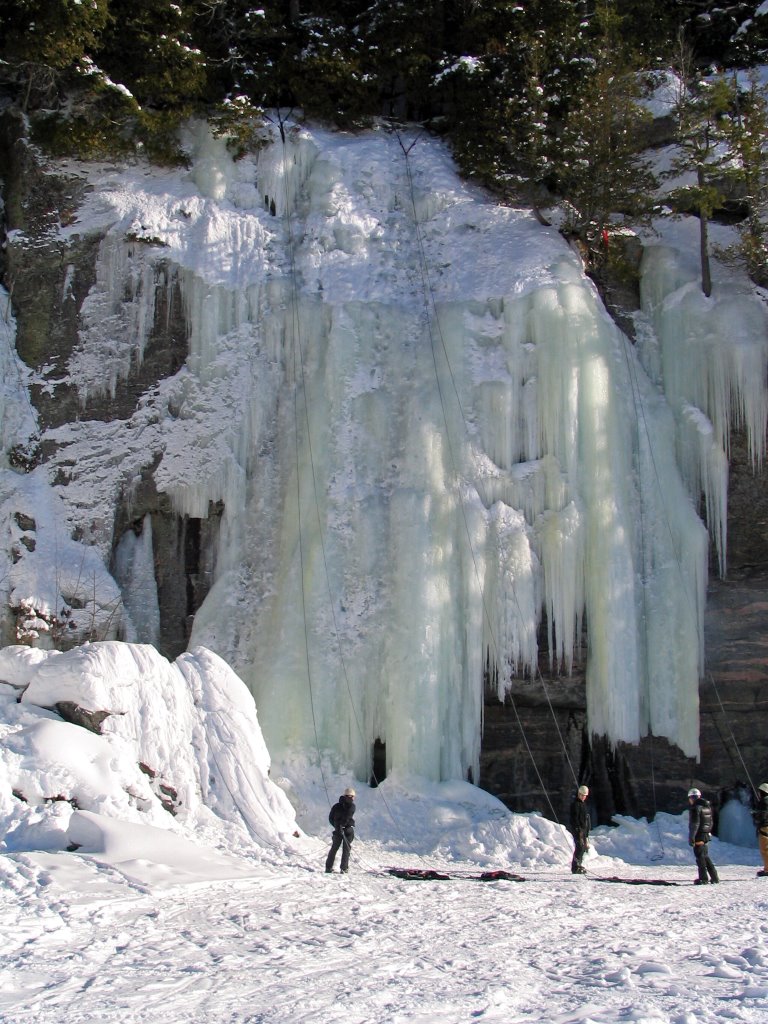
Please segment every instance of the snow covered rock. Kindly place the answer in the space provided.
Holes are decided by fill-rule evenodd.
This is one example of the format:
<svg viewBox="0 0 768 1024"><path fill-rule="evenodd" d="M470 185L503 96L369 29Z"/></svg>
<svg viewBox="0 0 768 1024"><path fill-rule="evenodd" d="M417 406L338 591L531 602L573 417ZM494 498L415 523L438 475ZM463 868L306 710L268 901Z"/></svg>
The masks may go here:
<svg viewBox="0 0 768 1024"><path fill-rule="evenodd" d="M253 699L235 673L213 653L199 647L171 664L152 647L110 641L86 645L67 652L34 652L20 646L0 650L0 675L9 681L1 690L3 751L0 755L0 817L19 843L34 818L50 818L49 804L59 802L112 818L183 830L214 822L217 817L239 824L260 845L281 845L297 834L293 810L285 794L268 779L270 759L261 734ZM102 715L101 735L65 721L52 711L63 703ZM54 829L63 832L60 808Z"/></svg>

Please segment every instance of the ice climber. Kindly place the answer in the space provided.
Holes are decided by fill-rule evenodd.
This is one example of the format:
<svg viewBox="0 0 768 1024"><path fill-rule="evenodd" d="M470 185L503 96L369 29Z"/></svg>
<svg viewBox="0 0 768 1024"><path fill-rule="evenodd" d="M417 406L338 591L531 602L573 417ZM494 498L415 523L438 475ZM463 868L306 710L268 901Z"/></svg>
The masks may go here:
<svg viewBox="0 0 768 1024"><path fill-rule="evenodd" d="M570 808L570 825L569 829L574 839L574 850L571 867L571 872L575 874L586 874L586 869L582 864L582 860L585 853L589 848L589 842L588 838L591 825L589 813L585 803L590 791L586 785L580 785Z"/></svg>
<svg viewBox="0 0 768 1024"><path fill-rule="evenodd" d="M713 826L713 814L710 802L702 797L701 791L695 787L688 791L689 809L689 844L693 849L698 871L698 877L693 884L701 885L710 883L715 884L719 882L718 874L708 852Z"/></svg>
<svg viewBox="0 0 768 1024"><path fill-rule="evenodd" d="M351 844L354 838L355 789L347 788L329 813L329 821L333 828L332 844L326 860L325 871L330 874L333 870L336 855L340 847L342 848L340 867L341 873L348 873Z"/></svg>
<svg viewBox="0 0 768 1024"><path fill-rule="evenodd" d="M758 787L759 797L758 803L753 813L753 818L757 832L759 849L763 862L763 869L757 871L757 876L768 876L768 782L762 784Z"/></svg>

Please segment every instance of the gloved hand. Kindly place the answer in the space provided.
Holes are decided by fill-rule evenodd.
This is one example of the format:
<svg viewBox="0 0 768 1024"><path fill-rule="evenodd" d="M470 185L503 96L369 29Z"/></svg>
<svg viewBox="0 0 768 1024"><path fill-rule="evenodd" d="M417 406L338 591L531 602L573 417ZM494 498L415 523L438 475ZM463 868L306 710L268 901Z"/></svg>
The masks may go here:
<svg viewBox="0 0 768 1024"><path fill-rule="evenodd" d="M694 841L693 839L689 839L688 843L690 847L693 847L694 845Z"/></svg>

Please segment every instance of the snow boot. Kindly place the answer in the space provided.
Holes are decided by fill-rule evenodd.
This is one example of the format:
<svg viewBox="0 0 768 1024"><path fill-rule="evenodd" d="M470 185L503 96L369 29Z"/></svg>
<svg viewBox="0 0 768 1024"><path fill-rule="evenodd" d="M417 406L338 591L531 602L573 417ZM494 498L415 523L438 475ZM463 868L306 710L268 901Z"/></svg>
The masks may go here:
<svg viewBox="0 0 768 1024"><path fill-rule="evenodd" d="M698 878L696 879L695 879L693 884L696 885L705 885L709 884L709 880L707 879L702 879Z"/></svg>
<svg viewBox="0 0 768 1024"><path fill-rule="evenodd" d="M756 872L756 877L764 877L768 876L768 870L761 869Z"/></svg>

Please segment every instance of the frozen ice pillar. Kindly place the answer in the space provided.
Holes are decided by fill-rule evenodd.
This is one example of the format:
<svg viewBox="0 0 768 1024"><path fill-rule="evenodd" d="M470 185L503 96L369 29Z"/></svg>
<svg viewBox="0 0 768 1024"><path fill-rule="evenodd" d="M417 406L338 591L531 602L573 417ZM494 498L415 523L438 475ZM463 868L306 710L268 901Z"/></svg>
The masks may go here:
<svg viewBox="0 0 768 1024"><path fill-rule="evenodd" d="M698 756L698 680L702 665L702 626L708 537L684 488L674 458L674 423L664 402L653 389L632 348L601 307L592 288L571 264L562 263L554 269L558 283L532 296L532 336L538 355L540 453L554 459L562 475L561 505L569 498L575 505L583 534L583 565L572 579L583 579L583 608L588 634L587 705L590 731L616 741L636 742L649 732L668 737L690 756ZM568 573L544 574L548 608L580 608L579 596L570 597ZM556 537L548 562L556 566L568 550ZM556 632L573 635L573 623L557 621Z"/></svg>

